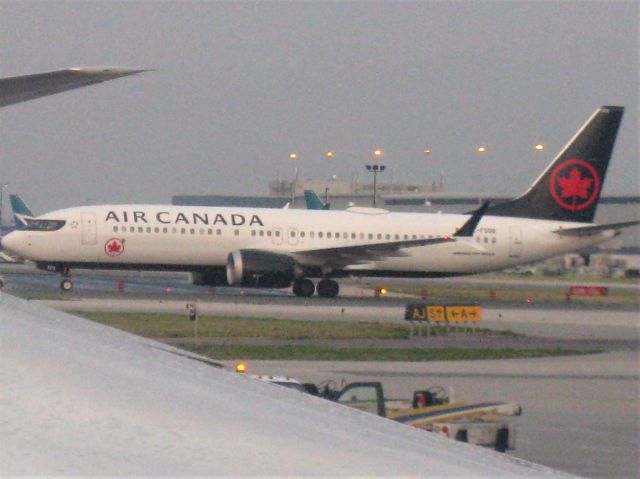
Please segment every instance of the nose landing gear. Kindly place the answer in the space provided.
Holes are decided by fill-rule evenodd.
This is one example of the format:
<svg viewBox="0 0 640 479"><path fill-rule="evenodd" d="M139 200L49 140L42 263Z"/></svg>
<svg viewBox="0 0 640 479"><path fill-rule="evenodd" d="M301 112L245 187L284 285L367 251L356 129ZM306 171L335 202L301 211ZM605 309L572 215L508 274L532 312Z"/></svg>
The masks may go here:
<svg viewBox="0 0 640 479"><path fill-rule="evenodd" d="M60 272L63 278L60 283L60 289L63 291L70 291L72 290L74 285L73 283L69 278L70 271L68 267L67 266L63 266L60 270Z"/></svg>

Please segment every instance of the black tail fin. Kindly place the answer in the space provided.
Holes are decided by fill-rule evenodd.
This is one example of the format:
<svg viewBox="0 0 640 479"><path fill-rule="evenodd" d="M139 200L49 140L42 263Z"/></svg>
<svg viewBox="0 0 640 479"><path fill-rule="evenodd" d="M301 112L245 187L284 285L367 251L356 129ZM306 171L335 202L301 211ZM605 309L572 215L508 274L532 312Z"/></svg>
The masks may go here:
<svg viewBox="0 0 640 479"><path fill-rule="evenodd" d="M493 216L507 216L581 222L592 222L594 217L611 155L624 109L617 106L603 106L597 110L528 190L516 199L490 207L486 214Z"/></svg>

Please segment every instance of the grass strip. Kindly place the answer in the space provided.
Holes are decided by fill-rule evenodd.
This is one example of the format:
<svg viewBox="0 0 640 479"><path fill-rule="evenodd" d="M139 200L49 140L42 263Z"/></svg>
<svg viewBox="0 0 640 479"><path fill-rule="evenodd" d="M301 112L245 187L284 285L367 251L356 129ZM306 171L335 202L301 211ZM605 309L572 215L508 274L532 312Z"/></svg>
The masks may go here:
<svg viewBox="0 0 640 479"><path fill-rule="evenodd" d="M409 326L404 324L365 322L327 321L308 321L252 318L237 318L202 316L198 319L198 335L202 337L223 338L265 338L290 340L311 339L407 339L410 334ZM146 337L163 338L181 338L192 337L194 333L194 324L184 315L133 313L78 312L77 314L91 320Z"/></svg>
<svg viewBox="0 0 640 479"><path fill-rule="evenodd" d="M490 298L493 291L496 300L507 303L522 304L532 301L536 303L554 304L567 303L566 295L568 287L551 286L547 287L527 287L522 285L512 286L483 286L458 285L454 287L443 285L432 285L424 288L408 287L394 287L389 289L395 292L420 296L427 295L427 300L436 301L469 302L487 302ZM572 296L570 300L573 303L595 305L640 305L640 296L636 291L610 290L607 296Z"/></svg>
<svg viewBox="0 0 640 479"><path fill-rule="evenodd" d="M192 343L183 343L180 347L217 360L294 360L317 361L393 361L414 362L437 361L483 360L550 357L557 356L595 354L602 350L536 349L526 349L500 348L496 349L484 348L458 348L454 347L433 349L411 348L335 348L311 345L290 345L267 346L245 345L223 345L215 346L205 345L197 346Z"/></svg>

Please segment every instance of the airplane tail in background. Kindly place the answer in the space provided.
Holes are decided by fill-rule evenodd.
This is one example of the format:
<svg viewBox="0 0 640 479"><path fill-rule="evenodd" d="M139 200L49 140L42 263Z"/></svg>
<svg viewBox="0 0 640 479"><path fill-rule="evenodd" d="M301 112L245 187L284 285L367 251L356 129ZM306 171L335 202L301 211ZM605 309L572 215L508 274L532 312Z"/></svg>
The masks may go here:
<svg viewBox="0 0 640 479"><path fill-rule="evenodd" d="M607 169L623 114L625 108L617 106L603 106L597 110L529 189L522 195L512 200L489 207L486 216L505 216L577 222L592 222L594 217L604 182Z"/></svg>
<svg viewBox="0 0 640 479"><path fill-rule="evenodd" d="M323 203L315 192L311 190L304 190L305 201L307 206L307 209L312 210L329 210L329 204Z"/></svg>
<svg viewBox="0 0 640 479"><path fill-rule="evenodd" d="M14 216L14 221L17 228L24 227L27 225L28 220L32 219L35 217L31 211L26 205L19 195L15 194L10 194L10 200Z"/></svg>

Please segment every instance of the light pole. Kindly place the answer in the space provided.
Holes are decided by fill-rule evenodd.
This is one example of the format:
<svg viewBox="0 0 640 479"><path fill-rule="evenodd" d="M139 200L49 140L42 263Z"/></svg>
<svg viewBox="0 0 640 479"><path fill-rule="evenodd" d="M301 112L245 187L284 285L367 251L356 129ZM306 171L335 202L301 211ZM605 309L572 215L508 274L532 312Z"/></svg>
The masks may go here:
<svg viewBox="0 0 640 479"><path fill-rule="evenodd" d="M372 172L374 176L373 195L373 199L372 203L374 208L376 207L377 185L377 174L382 172L386 169L386 165L379 164L367 164L366 167L367 171ZM374 151L374 156L379 159L382 155L382 150L378 149Z"/></svg>
<svg viewBox="0 0 640 479"><path fill-rule="evenodd" d="M324 204L327 205L329 204L329 183L327 183L327 185L324 190ZM324 155L328 160L332 160L334 156L334 155L333 151L329 150ZM336 175L333 175L332 178L336 178Z"/></svg>
<svg viewBox="0 0 640 479"><path fill-rule="evenodd" d="M290 160L294 161L294 178L291 183L291 201L290 206L294 206L295 202L296 186L297 186L298 176L298 168L297 163L296 161L298 157L297 153L294 152L289 155Z"/></svg>

